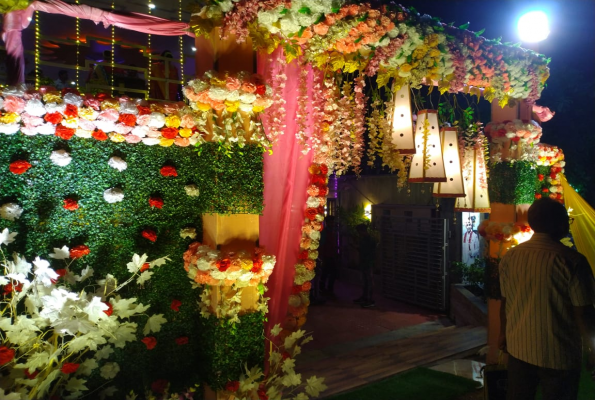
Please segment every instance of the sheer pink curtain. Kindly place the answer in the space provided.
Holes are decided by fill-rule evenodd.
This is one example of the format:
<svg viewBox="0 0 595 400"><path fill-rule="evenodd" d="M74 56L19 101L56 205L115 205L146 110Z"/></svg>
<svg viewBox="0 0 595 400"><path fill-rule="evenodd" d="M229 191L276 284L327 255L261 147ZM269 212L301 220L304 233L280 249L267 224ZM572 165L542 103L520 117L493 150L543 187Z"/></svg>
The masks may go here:
<svg viewBox="0 0 595 400"><path fill-rule="evenodd" d="M113 25L126 29L143 33L170 36L188 35L194 37L193 33L189 31L189 27L187 23L171 21L157 17L140 13L120 14L103 10L85 5L78 5L65 3L59 0L47 0L47 2L34 1L26 10L13 11L4 15L4 20L2 37L4 41L8 57L7 64L9 84L24 83L24 54L21 31L29 25L34 11L65 15L94 21L96 24L101 23L106 27Z"/></svg>
<svg viewBox="0 0 595 400"><path fill-rule="evenodd" d="M286 130L274 147L272 155L264 154L264 211L260 219L260 244L269 253L276 255L277 261L274 271L267 285L270 289L266 296L270 297L268 321L265 331L267 335L273 326L284 321L295 273L294 268L298 258L301 229L304 218L307 196L306 192L310 177L308 169L312 161L312 152L303 155L295 137L297 127L296 118L299 74L302 68L295 61L287 66L280 48L270 55L259 54L258 63L258 72L266 77L270 69L278 73L285 73L287 77L284 97L286 101ZM310 88L312 83L310 78L309 84Z"/></svg>

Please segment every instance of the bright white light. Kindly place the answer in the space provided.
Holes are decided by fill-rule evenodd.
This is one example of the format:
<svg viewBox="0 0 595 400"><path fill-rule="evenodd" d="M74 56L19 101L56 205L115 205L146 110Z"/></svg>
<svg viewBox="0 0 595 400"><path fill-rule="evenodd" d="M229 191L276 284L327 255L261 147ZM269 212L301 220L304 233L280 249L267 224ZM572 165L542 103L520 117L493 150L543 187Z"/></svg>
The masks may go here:
<svg viewBox="0 0 595 400"><path fill-rule="evenodd" d="M550 32L549 27L549 23L547 15L542 11L532 11L525 14L519 18L517 27L519 32L520 39L524 42L531 42L533 43L541 41L547 38Z"/></svg>
<svg viewBox="0 0 595 400"><path fill-rule="evenodd" d="M372 205L370 204L366 204L364 208L364 217L369 220L371 220L372 216Z"/></svg>
<svg viewBox="0 0 595 400"><path fill-rule="evenodd" d="M71 85L75 85L76 83L77 82L71 81Z"/></svg>
<svg viewBox="0 0 595 400"><path fill-rule="evenodd" d="M192 47L192 51L196 51L197 50L196 47Z"/></svg>
<svg viewBox="0 0 595 400"><path fill-rule="evenodd" d="M32 20L32 17L27 17L27 20L30 21Z"/></svg>
<svg viewBox="0 0 595 400"><path fill-rule="evenodd" d="M151 3L150 2L148 6L150 9L154 9L156 7L155 4Z"/></svg>

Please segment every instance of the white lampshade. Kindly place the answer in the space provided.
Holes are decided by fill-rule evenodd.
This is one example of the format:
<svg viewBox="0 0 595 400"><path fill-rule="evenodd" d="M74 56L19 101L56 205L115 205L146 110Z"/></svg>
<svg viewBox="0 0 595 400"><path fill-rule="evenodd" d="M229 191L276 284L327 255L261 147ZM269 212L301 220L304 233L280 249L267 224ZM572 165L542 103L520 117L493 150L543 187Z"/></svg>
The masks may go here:
<svg viewBox="0 0 595 400"><path fill-rule="evenodd" d="M395 92L394 97L394 106L392 120L392 141L396 146L400 154L415 154L415 147L413 127L411 106L410 91L409 85L405 85Z"/></svg>
<svg viewBox="0 0 595 400"><path fill-rule="evenodd" d="M491 212L487 183L487 174L483 149L482 148L469 147L464 150L462 172L465 191L465 197L457 198L454 210L456 212Z"/></svg>
<svg viewBox="0 0 595 400"><path fill-rule="evenodd" d="M434 183L433 192L433 197L464 197L465 193L461 169L461 163L459 151L459 146L457 134L457 128L449 127L441 129L442 150L447 182Z"/></svg>
<svg viewBox="0 0 595 400"><path fill-rule="evenodd" d="M412 183L437 182L447 182L444 165L442 156L441 143L439 130L437 110L422 110L418 112L417 121L415 132L415 146L416 152L412 159L408 181Z"/></svg>

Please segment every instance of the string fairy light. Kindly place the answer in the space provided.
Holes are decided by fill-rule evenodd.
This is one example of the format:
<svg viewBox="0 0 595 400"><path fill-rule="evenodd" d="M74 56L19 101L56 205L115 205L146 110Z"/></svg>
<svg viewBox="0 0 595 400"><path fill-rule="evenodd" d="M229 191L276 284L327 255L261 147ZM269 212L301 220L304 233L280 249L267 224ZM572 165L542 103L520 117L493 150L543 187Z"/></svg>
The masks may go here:
<svg viewBox="0 0 595 400"><path fill-rule="evenodd" d="M114 83L115 53L115 25L112 24L111 29L111 83L110 87L111 85L110 91L112 97L114 93ZM112 1L112 6L111 4L112 12L115 10L115 1Z"/></svg>
<svg viewBox="0 0 595 400"><path fill-rule="evenodd" d="M180 54L180 79L182 82L182 86L184 83L184 36L180 34L179 38ZM179 21L182 22L182 0L179 0L179 6L178 13Z"/></svg>
<svg viewBox="0 0 595 400"><path fill-rule="evenodd" d="M75 79L77 92L80 89L79 84L79 73L80 67L79 63L80 47L80 18L76 16L76 66ZM80 5L79 0L75 0L76 5Z"/></svg>
<svg viewBox="0 0 595 400"><path fill-rule="evenodd" d="M40 36L40 28L39 15L39 11L35 11L35 88L39 90L40 84L40 42L39 44Z"/></svg>
<svg viewBox="0 0 595 400"><path fill-rule="evenodd" d="M145 95L145 99L149 99L150 95L151 85L151 74L152 62L151 39L151 34L148 34L147 39L148 64L147 73L147 91ZM149 0L149 8L148 13L150 16L154 7L154 6L151 0Z"/></svg>

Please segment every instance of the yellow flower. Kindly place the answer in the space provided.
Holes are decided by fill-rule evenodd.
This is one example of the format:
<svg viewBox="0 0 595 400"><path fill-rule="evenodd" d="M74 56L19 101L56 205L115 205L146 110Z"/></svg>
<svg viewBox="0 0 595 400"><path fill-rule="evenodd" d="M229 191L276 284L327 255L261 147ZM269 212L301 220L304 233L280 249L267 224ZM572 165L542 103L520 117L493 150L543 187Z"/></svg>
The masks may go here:
<svg viewBox="0 0 595 400"><path fill-rule="evenodd" d="M246 270L250 270L254 267L253 266L252 260L244 259L239 259L240 264L242 269Z"/></svg>
<svg viewBox="0 0 595 400"><path fill-rule="evenodd" d="M330 126L327 122L323 122L321 125L323 131L325 132L329 131L330 127Z"/></svg>
<svg viewBox="0 0 595 400"><path fill-rule="evenodd" d="M118 101L114 99L107 99L102 102L101 107L102 110L110 109L114 109L119 110L120 106Z"/></svg>
<svg viewBox="0 0 595 400"><path fill-rule="evenodd" d="M226 82L227 81L219 79L216 77L214 77L210 79L210 83L215 86L219 86L220 87L225 86Z"/></svg>
<svg viewBox="0 0 595 400"><path fill-rule="evenodd" d="M83 108L79 108L78 113L79 117L84 118L88 120L93 120L94 114L95 116L95 112L92 108L88 107L81 107Z"/></svg>
<svg viewBox="0 0 595 400"><path fill-rule="evenodd" d="M255 113L259 113L263 111L264 111L265 108L262 106L254 106L252 110Z"/></svg>
<svg viewBox="0 0 595 400"><path fill-rule="evenodd" d="M432 48L430 51L430 57L435 58L439 57L441 54L440 50L436 48Z"/></svg>
<svg viewBox="0 0 595 400"><path fill-rule="evenodd" d="M231 102L226 100L225 102L226 110L229 112L235 112L238 110L240 103L239 101Z"/></svg>
<svg viewBox="0 0 595 400"><path fill-rule="evenodd" d="M163 147L169 147L173 145L175 140L173 139L169 139L161 138L160 141L159 145Z"/></svg>
<svg viewBox="0 0 595 400"><path fill-rule="evenodd" d="M405 72L410 72L412 68L413 67L409 64L404 64L399 67L400 71Z"/></svg>
<svg viewBox="0 0 595 400"><path fill-rule="evenodd" d="M45 94L44 93L43 99L45 103L61 103L62 101L62 99L60 95L56 92L49 92Z"/></svg>
<svg viewBox="0 0 595 400"><path fill-rule="evenodd" d="M208 104L200 103L201 102L196 102L196 105L200 111L209 111L211 108L212 107Z"/></svg>
<svg viewBox="0 0 595 400"><path fill-rule="evenodd" d="M20 120L20 115L16 113L12 112L8 112L10 113L6 113L4 116L0 117L0 123L7 124L11 124L16 122Z"/></svg>
<svg viewBox="0 0 595 400"><path fill-rule="evenodd" d="M125 141L125 137L122 135L117 133L113 133L111 134L110 135L110 140L117 143L120 143Z"/></svg>
<svg viewBox="0 0 595 400"><path fill-rule="evenodd" d="M66 118L62 121L62 125L63 125L69 128L77 128L78 126L78 119L76 118Z"/></svg>
<svg viewBox="0 0 595 400"><path fill-rule="evenodd" d="M166 117L165 121L165 125L168 127L178 128L179 127L181 122L179 117L177 115L173 114Z"/></svg>
<svg viewBox="0 0 595 400"><path fill-rule="evenodd" d="M186 138L190 137L192 134L192 130L188 128L180 128L178 132L181 137Z"/></svg>

